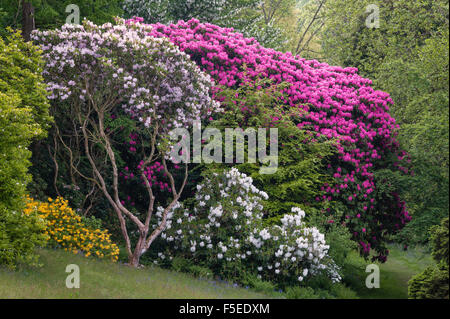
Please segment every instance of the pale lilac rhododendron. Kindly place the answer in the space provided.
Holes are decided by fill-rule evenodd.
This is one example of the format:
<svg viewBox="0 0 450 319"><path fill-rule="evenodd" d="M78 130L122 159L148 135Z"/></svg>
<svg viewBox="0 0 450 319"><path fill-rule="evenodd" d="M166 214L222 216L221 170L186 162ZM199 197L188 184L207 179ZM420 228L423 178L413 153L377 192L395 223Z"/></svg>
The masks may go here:
<svg viewBox="0 0 450 319"><path fill-rule="evenodd" d="M203 72L189 57L167 39L146 36L151 30L150 26L136 24L131 27L119 18L116 25L109 23L99 26L85 20L82 25L65 25L59 29L51 31L34 31L32 39L41 45L45 62L43 74L48 86L48 98L54 101L54 114L66 112L74 127L68 135L76 136L82 145L79 150L87 160L87 170L92 172L92 177L87 177L76 169L78 175L87 180L94 181L116 213L128 255L130 265L138 266L141 255L145 253L164 228L168 212L178 201L187 182L189 168L185 164L184 179L180 182L175 180L170 170L178 168L166 163L167 150L171 147L168 135L172 128L184 127L189 128L193 122L209 117L219 109L220 103L213 100L210 91L213 84L210 76ZM158 189L171 191L168 195L164 194L162 201L166 202L161 223L155 230L149 230ZM139 206L129 210L126 206L135 204L124 180L133 180L143 186L144 194L140 199ZM128 123L132 130L126 147L118 147L122 122ZM110 123L118 116L119 130ZM137 234L130 231L130 223L138 230ZM137 239L134 243L128 234L136 234Z"/></svg>
<svg viewBox="0 0 450 319"><path fill-rule="evenodd" d="M356 68L344 68L294 56L290 52L284 53L262 47L252 38L248 39L228 28L223 28L193 19L187 22L181 21L172 25L153 24L149 35L155 37L168 38L190 57L220 85L230 87L238 87L247 77L254 78L260 76L269 78L277 83L286 82L292 84L283 90L287 94L286 107L299 108L305 111L296 123L299 128L308 130L313 137L324 136L337 141L338 159L329 164L328 168L336 183L329 185L323 185L323 189L327 194L316 201L341 201L352 211L344 221L350 229L365 254L369 254L372 247L380 254L376 257L383 262L388 252L383 243L386 235L397 233L410 219L406 206L395 191L380 193L376 185L375 171L383 168L408 173L407 156L400 148L395 136L398 126L388 112L393 102L388 93L375 90L370 86L373 82L359 76ZM142 18L135 18L127 21L130 26L143 21ZM361 213L361 218L356 218L357 213Z"/></svg>
<svg viewBox="0 0 450 319"><path fill-rule="evenodd" d="M136 24L131 28L121 23L114 25L108 23L98 27L87 20L83 25L64 25L59 31L37 31L33 33L33 40L41 44L46 62L44 73L48 80L49 99L65 100L70 97L84 101L88 98L87 89L97 90L89 95L99 94L103 89L116 90L121 97L122 106L131 117L138 120L148 127L155 122L162 123L161 127L165 132L176 127L190 127L194 121L211 115L219 106L217 102L213 101L209 93L212 79L200 70L189 58L166 40L161 38L144 38L145 34L152 30L149 26ZM124 59L119 63L104 52L117 48L117 55L114 59L119 60L121 51ZM135 63L127 52L147 54L148 60L138 58ZM94 72L99 73L95 83L86 83L86 78ZM157 83L153 83L157 78L164 78L168 79Z"/></svg>

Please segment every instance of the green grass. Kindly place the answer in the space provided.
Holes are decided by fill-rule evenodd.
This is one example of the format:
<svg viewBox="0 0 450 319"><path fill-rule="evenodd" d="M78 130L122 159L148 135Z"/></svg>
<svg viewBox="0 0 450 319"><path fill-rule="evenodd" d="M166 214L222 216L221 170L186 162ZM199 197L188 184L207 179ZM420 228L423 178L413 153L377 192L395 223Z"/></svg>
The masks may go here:
<svg viewBox="0 0 450 319"><path fill-rule="evenodd" d="M427 266L433 262L430 253L421 247L413 248L403 251L400 246L394 245L389 246L390 252L387 263L379 264L380 270L380 288L374 288L370 289L365 286L365 279L369 273L364 273L365 266L371 262L363 262L356 254L349 257L354 265L354 269L349 271L354 271L353 275L349 276L350 285L357 293L360 298L369 299L404 299L408 298L408 281L416 274L424 270Z"/></svg>
<svg viewBox="0 0 450 319"><path fill-rule="evenodd" d="M91 258L87 258L58 250L49 250L45 249L39 251L42 268L32 268L26 267L11 271L0 267L0 298L134 298L187 298L191 299L206 298L245 298L254 299L271 297L266 295L242 288L234 288L222 283L216 283L209 280L197 279L187 274L174 272L155 267L146 267L142 269L134 269L122 264L116 264ZM80 289L67 289L65 283L68 275L65 271L67 264L77 264L80 268Z"/></svg>
<svg viewBox="0 0 450 319"><path fill-rule="evenodd" d="M281 294L271 293L260 293L253 290L232 287L223 283L195 278L191 275L167 270L153 266L149 266L142 269L135 269L121 264L90 258L86 258L59 250L52 250L44 249L39 251L42 267L38 268L21 267L14 272L0 267L0 298L152 298L186 298L190 299L207 298L227 298L234 299L247 298L251 299L281 297ZM432 262L431 254L422 248L416 248L404 251L398 246L390 246L391 252L387 262L380 265L380 289L368 289L365 285L365 278L369 275L365 271L366 265L370 263L362 259L356 252L348 257L350 266L345 270L345 285L354 290L359 298L375 299L402 299L407 298L407 284L410 278L424 269ZM77 264L80 268L80 289L69 289L64 285L68 275L65 271L67 264ZM338 298L352 298L356 297L351 290L339 293Z"/></svg>

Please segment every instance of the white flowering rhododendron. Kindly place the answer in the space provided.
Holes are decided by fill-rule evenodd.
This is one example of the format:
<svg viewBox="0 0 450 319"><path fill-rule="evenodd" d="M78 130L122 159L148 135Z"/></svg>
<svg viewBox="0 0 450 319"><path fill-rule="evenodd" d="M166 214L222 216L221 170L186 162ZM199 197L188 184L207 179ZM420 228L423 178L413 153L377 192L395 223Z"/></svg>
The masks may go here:
<svg viewBox="0 0 450 319"><path fill-rule="evenodd" d="M291 277L295 275L298 281L302 281L309 275L313 275L324 272L335 282L339 282L341 279L336 265L328 256L329 245L326 244L325 237L316 227L307 227L304 221L305 212L297 207L292 207L292 215L288 214L284 215L281 219L281 225L276 225L251 234L249 239L256 248L256 252L264 266L258 269L260 276L278 282L277 277Z"/></svg>
<svg viewBox="0 0 450 319"><path fill-rule="evenodd" d="M169 213L167 226L160 238L165 240L164 251L159 253L156 263L166 263L176 256L182 256L209 267L218 275L236 278L246 273L254 272L259 278L281 284L298 283L319 273L326 274L334 281L340 281L340 276L337 267L328 255L329 247L326 243L324 235L314 227L308 227L303 220L305 212L296 207L292 207L292 214L285 215L281 220L281 224L268 227L263 227L263 200L268 200L268 195L254 186L252 178L233 168L231 170L207 175L202 183L198 185L193 208L189 209L179 204ZM157 212L158 218L162 217L162 207Z"/></svg>
<svg viewBox="0 0 450 319"><path fill-rule="evenodd" d="M76 164L70 162L71 170L100 189L108 202L116 212L131 266L138 266L141 255L145 253L166 226L167 216L178 201L187 182L188 174L187 163L182 171L184 175L180 183L170 170L181 169L166 162L167 152L171 145L167 143L170 130L182 127L189 128L193 122L206 118L219 109L219 103L212 100L210 92L213 83L210 77L204 73L182 52L168 40L147 36L152 27L135 23L125 24L124 20L118 19L115 24L109 23L99 26L87 21L80 25L65 25L60 29L49 31L34 31L32 39L42 47L45 64L43 75L48 85L48 96L53 102L53 114L67 113L66 119L74 128L70 132L79 143L80 161L89 163L85 171L92 172L90 177L80 173ZM150 226L154 210L155 202L164 204L159 225L153 231ZM132 132L129 136L131 147L120 147L124 124ZM170 194L157 198L158 192L155 170L165 177L165 184L158 180L160 189L167 189ZM139 207L129 207L125 201L138 192L138 186L141 193ZM135 189L130 189L124 180L133 180ZM67 131L67 125L62 128Z"/></svg>

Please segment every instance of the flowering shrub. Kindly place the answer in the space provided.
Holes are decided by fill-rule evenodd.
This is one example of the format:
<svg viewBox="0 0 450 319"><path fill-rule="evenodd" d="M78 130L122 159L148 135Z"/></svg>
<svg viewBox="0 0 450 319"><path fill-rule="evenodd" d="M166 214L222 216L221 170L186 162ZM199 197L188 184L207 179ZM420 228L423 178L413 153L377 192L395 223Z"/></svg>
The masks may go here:
<svg viewBox="0 0 450 319"><path fill-rule="evenodd" d="M167 133L174 128L190 127L195 120L206 119L220 107L219 103L213 100L210 91L212 80L208 74L202 72L194 62L167 39L145 36L151 31L151 27L137 23L128 26L119 18L114 25L110 23L99 26L87 21L80 25L66 25L55 31L34 31L32 39L41 45L46 62L44 73L57 124L53 143L60 143L55 149L55 157L68 159L69 163L62 164L70 167L70 173L99 189L117 216L117 221L125 243L130 265L137 266L141 255L146 252L165 226L167 213L180 197L187 182L188 172L187 164L182 171L184 178L175 178L172 173L179 168L165 161L169 146ZM165 205L161 225L152 231L148 230L156 205ZM69 147L75 143L78 147L74 153ZM84 195L88 197L91 191L87 191Z"/></svg>
<svg viewBox="0 0 450 319"><path fill-rule="evenodd" d="M252 179L240 173L235 168L225 174L212 173L205 179L204 183L197 185L197 192L195 196L195 203L191 213L178 204L169 215L166 229L161 236L167 243L167 254L173 255L186 252L189 257L198 258L223 275L232 274L242 267L242 260L248 256L246 252L252 247L246 239L249 233L261 222L263 206L260 201L268 196L252 185ZM157 216L161 219L161 209L158 209ZM165 254L161 253L159 257L165 260Z"/></svg>
<svg viewBox="0 0 450 319"><path fill-rule="evenodd" d="M252 183L252 179L234 168L222 173L212 173L207 175L203 183L198 185L192 210L186 209L179 203L169 215L167 226L161 237L166 243L164 251L158 253L158 263L168 263L175 256L182 255L186 258L192 259L195 263L204 264L218 275L241 280L247 274L256 273L259 278L283 285L301 281L322 271L330 272L332 280L340 280L328 255L328 246L323 235L315 228L309 228L301 221L305 214L300 208L292 208L293 215L285 215L280 226L264 228L262 223L263 211L262 199L269 199L266 193L257 189ZM161 219L161 208L156 215Z"/></svg>
<svg viewBox="0 0 450 319"><path fill-rule="evenodd" d="M328 256L329 245L326 244L325 237L316 227L306 227L304 222L305 212L297 207L293 207L292 210L293 215L286 214L281 219L281 225L275 225L250 235L249 241L255 246L256 250L258 265L258 271L262 278L276 282L282 280L286 283L292 282L296 279L301 282L309 275L313 276L323 271L330 277L333 282L339 282L341 279L338 268Z"/></svg>
<svg viewBox="0 0 450 319"><path fill-rule="evenodd" d="M175 127L189 127L193 120L200 118L202 109L206 106L210 107L205 115L210 115L218 105L211 100L208 89L211 85L211 78L199 70L186 54L181 52L166 40L157 38L143 38L150 31L150 27L136 23L131 27L127 27L119 22L117 26L110 23L98 26L86 20L83 26L65 24L60 30L50 31L35 31L32 36L35 41L41 44L46 62L44 73L48 86L49 93L48 99L65 101L70 98L75 102L81 104L88 101L90 97L115 90L120 99L117 101L131 117L143 123L147 127L160 121L166 131ZM93 83L86 83L86 76L94 73L98 74ZM139 60L132 54L127 54L128 50L143 56ZM157 85L148 85L154 82L157 77L162 82ZM66 45L68 40L72 45Z"/></svg>
<svg viewBox="0 0 450 319"><path fill-rule="evenodd" d="M357 75L357 69L337 67L313 60L309 61L293 55L289 52L284 53L262 47L252 38L248 39L228 28L223 28L210 24L203 24L194 19L187 22L181 21L172 25L153 24L150 36L167 37L194 60L201 68L207 72L221 85L232 87L238 87L247 74L251 77L263 76L272 79L277 83L287 82L292 85L282 90L288 96L283 100L286 108L301 109L306 111L293 121L299 128L307 130L314 139L320 136L337 140L337 158L329 163L327 171L337 182L323 185L324 195L315 199L319 201L341 201L349 209L344 221L353 234L353 239L360 244L362 253L369 255L371 248L375 249L379 254L376 258L384 262L388 253L384 243L386 236L398 232L410 219L405 203L399 198L397 189L382 177L377 179L377 171L382 170L409 172L404 162L408 160L396 140L398 126L388 112L393 102L388 93L375 90L370 86L372 82ZM143 20L136 18L127 23Z"/></svg>
<svg viewBox="0 0 450 319"><path fill-rule="evenodd" d="M46 223L46 227L44 233L47 237L47 244L53 247L59 247L76 254L80 251L87 257L92 255L101 258L109 258L113 261L117 261L119 252L117 245L111 242L108 231L88 227L82 222L82 218L78 215L68 206L68 202L60 197L53 201L50 197L47 203L35 201L28 197L26 207L24 210L25 215L30 215L37 213Z"/></svg>

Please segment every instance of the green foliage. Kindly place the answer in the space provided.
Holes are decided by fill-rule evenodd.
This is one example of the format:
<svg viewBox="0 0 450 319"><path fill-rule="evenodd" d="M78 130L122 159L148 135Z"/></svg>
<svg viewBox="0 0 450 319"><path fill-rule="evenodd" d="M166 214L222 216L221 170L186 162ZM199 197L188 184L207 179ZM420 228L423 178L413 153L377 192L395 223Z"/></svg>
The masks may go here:
<svg viewBox="0 0 450 319"><path fill-rule="evenodd" d="M10 210L0 206L0 265L4 265L9 268L14 269L19 264L25 264L33 266L38 266L38 256L35 252L36 247L43 247L46 243L46 237L44 233L46 225L45 221L39 217L37 213L25 215L17 211Z"/></svg>
<svg viewBox="0 0 450 319"><path fill-rule="evenodd" d="M443 219L441 225L432 227L431 232L431 243L433 247L432 255L437 263L427 268L421 273L413 277L409 282L408 292L409 298L416 299L449 299L449 217Z"/></svg>
<svg viewBox="0 0 450 319"><path fill-rule="evenodd" d="M351 234L347 227L345 227L345 223L338 222L345 217L343 216L346 209L342 204L334 204L333 207L334 214L332 215L323 214L322 210L314 209L310 210L306 217L308 225L317 227L321 233L325 234L326 242L330 246L328 254L342 272L343 283L347 281L347 276L352 276L352 270L350 270L355 264L351 256L357 249L358 246L356 242L352 240Z"/></svg>
<svg viewBox="0 0 450 319"><path fill-rule="evenodd" d="M348 259L351 252L356 251L357 245L351 238L351 234L347 228L340 224L319 224L313 223L319 226L318 228L326 234L327 243L330 247L329 250L329 254L336 264L336 265L342 269L344 269L349 261ZM320 226L324 229L322 230Z"/></svg>
<svg viewBox="0 0 450 319"><path fill-rule="evenodd" d="M363 0L335 0L327 2L324 13L328 17L322 35L322 49L329 63L359 68L359 73L372 79L377 89L389 92L395 103L391 113L400 125L398 140L409 154L413 169L408 179L391 176L401 182L402 196L405 200L413 219L397 236L396 240L411 244L425 244L429 237L428 231L431 226L439 224L440 220L448 214L449 208L449 143L449 32L449 2L445 0L422 0L418 1L400 0L379 1ZM364 9L370 4L376 4L379 8L379 28L367 28L365 19L371 14Z"/></svg>
<svg viewBox="0 0 450 319"><path fill-rule="evenodd" d="M423 272L413 277L409 282L408 292L409 298L414 299L449 299L449 270L448 265L441 264L439 265L434 265L429 267Z"/></svg>
<svg viewBox="0 0 450 319"><path fill-rule="evenodd" d="M314 289L311 287L302 287L298 286L294 287L289 287L286 291L286 297L289 299L358 299L357 295L354 291L347 287L342 284L337 283L330 287L329 290L319 289Z"/></svg>
<svg viewBox="0 0 450 319"><path fill-rule="evenodd" d="M40 133L38 125L32 123L31 118L30 109L19 108L19 104L20 98L13 96L12 97L0 92L0 195L0 208L17 209L23 199L25 192L26 183L30 180L27 170L29 163L28 159L31 155L26 147L30 144L30 139Z"/></svg>
<svg viewBox="0 0 450 319"><path fill-rule="evenodd" d="M414 176L411 181L411 188L406 198L411 208L414 217L411 224L407 226L401 234L402 238L412 237L414 242L425 243L428 237L428 233L424 231L435 225L449 213L449 177L448 173L449 165L449 93L448 89L449 81L449 51L448 28L433 35L417 52L417 57L406 65L407 70L401 70L403 75L407 74L412 80L399 78L400 83L408 81L409 89L404 91L405 96L399 96L399 108L394 110L401 122L400 141L406 145L411 156L414 169ZM397 90L393 90L393 94L399 95Z"/></svg>
<svg viewBox="0 0 450 319"><path fill-rule="evenodd" d="M213 277L213 274L211 270L206 267L204 267L194 263L192 260L184 258L180 256L176 256L172 259L171 268L172 269L178 272L183 272L190 273L197 277L202 278L206 278L208 279Z"/></svg>
<svg viewBox="0 0 450 319"><path fill-rule="evenodd" d="M313 288L309 287L289 287L286 291L286 295L287 299L320 299L319 295L315 292Z"/></svg>
<svg viewBox="0 0 450 319"><path fill-rule="evenodd" d="M323 32L323 48L331 63L346 66L357 67L362 74L371 78L375 78L379 68L393 59L410 55L415 48L422 46L436 28L448 23L448 0L422 0L418 1L400 0L374 1L368 0L336 0L326 2L326 9L324 13L328 19ZM370 28L365 24L370 12L366 12L367 5L376 4L379 9L379 28Z"/></svg>
<svg viewBox="0 0 450 319"><path fill-rule="evenodd" d="M276 286L271 282L267 281L262 281L264 280L257 278L255 275L251 274L253 275L248 275L243 282L246 285L252 288L253 288L253 290L267 294L271 294L272 293L276 290Z"/></svg>
<svg viewBox="0 0 450 319"><path fill-rule="evenodd" d="M66 19L73 11L66 12L67 6L73 4L78 6L80 10L80 22L85 18L98 24L113 21L113 17L117 16L121 16L123 12L121 6L122 0L30 0L35 10L35 21L36 27L42 30L47 29L54 29L66 23ZM21 6L22 0L2 0L0 8L0 30L8 26L19 29L21 28L22 7ZM1 14L2 10L5 14ZM0 35L3 35L1 30Z"/></svg>
<svg viewBox="0 0 450 319"><path fill-rule="evenodd" d="M187 259L179 256L175 256L172 260L172 269L179 272L187 272L191 264L191 262Z"/></svg>
<svg viewBox="0 0 450 319"><path fill-rule="evenodd" d="M275 7L265 8L266 13L263 12L261 0L193 0L189 1L169 0L123 0L126 18L132 18L133 16L142 17L146 23L161 23L166 24L175 23L180 20L187 21L193 19L197 19L202 22L209 22L224 27L231 27L242 33L247 37L254 37L261 44L267 47L280 48L286 42L286 38L280 35L285 33L283 28L274 21L276 12L276 18L282 18L294 4L294 0L288 0L278 1Z"/></svg>
<svg viewBox="0 0 450 319"><path fill-rule="evenodd" d="M144 18L144 21L148 23L161 23L166 24L171 23L175 23L179 20L187 21L194 18L204 22L208 22L227 27L231 27L231 24L244 26L250 23L249 19L244 19L244 16L248 18L248 14L254 10L253 8L257 6L257 1L253 0L232 0L228 1L218 0L194 0L181 2L177 0L124 0L124 8L126 17L131 18L135 16ZM240 22L234 21L233 19L238 19Z"/></svg>
<svg viewBox="0 0 450 319"><path fill-rule="evenodd" d="M24 263L35 264L37 257L34 253L34 248L44 243L45 239L42 231L45 226L44 222L35 214L31 216L23 216L20 212L23 207L27 183L31 180L28 170L31 153L28 148L33 139L44 136L50 120L45 88L40 75L42 62L40 58L38 49L29 43L24 43L18 33L12 33L4 40L0 37L0 264L5 264L12 268L18 263Z"/></svg>
<svg viewBox="0 0 450 319"><path fill-rule="evenodd" d="M17 32L13 32L8 27L8 34L4 39L0 39L0 91L10 96L17 96L19 99L17 107L21 109L28 109L31 114L31 120L40 125L42 130L35 136L40 137L45 136L46 131L49 127L52 120L48 113L49 105L46 96L47 95L46 88L41 75L43 66L43 61L40 54L41 52L38 48L29 43L25 43Z"/></svg>
<svg viewBox="0 0 450 319"><path fill-rule="evenodd" d="M82 216L81 218L81 222L86 228L91 229L102 229L102 220L94 216L90 216L88 217Z"/></svg>
<svg viewBox="0 0 450 319"><path fill-rule="evenodd" d="M438 262L442 261L449 265L449 217L443 219L440 226L434 226L431 230L431 244L433 248L432 257Z"/></svg>
<svg viewBox="0 0 450 319"><path fill-rule="evenodd" d="M44 135L50 119L48 115L48 106L45 88L40 75L42 61L40 59L38 50L30 44L22 41L18 33L13 33L8 36L6 40L0 39L0 164L0 207L5 207L9 209L17 209L22 204L26 185L31 180L27 170L29 165L30 151L27 149L33 139Z"/></svg>
<svg viewBox="0 0 450 319"><path fill-rule="evenodd" d="M194 265L196 264L192 265L188 268L188 272L192 273L192 274L198 278L210 279L213 277L213 273L212 272L209 268L200 266L201 265Z"/></svg>
<svg viewBox="0 0 450 319"><path fill-rule="evenodd" d="M280 92L282 88L288 86L288 84L273 85L269 79L259 79L255 84L249 83L244 83L237 89L224 88L219 94L224 100L221 106L225 108L225 113L211 125L222 130L226 128L239 127L244 130L248 128L278 128L278 167L275 174L261 174L260 169L263 165L259 163L234 164L240 171L252 177L256 187L266 192L269 196L269 200L264 202L265 208L270 212L269 223L276 222L282 214L289 213L293 206L300 207L308 212L325 208L322 203L316 203L316 197L323 195L320 187L327 182L331 182L331 178L324 171L326 164L334 153L333 142L320 138L316 142L312 142L313 138L305 131L299 129L296 125L301 117L298 110L286 109L282 102L283 96ZM245 153L248 154L248 145L245 143Z"/></svg>
<svg viewBox="0 0 450 319"><path fill-rule="evenodd" d="M359 298L356 292L350 288L344 285L345 284L340 284L336 284L331 287L331 293L338 299L359 299Z"/></svg>

